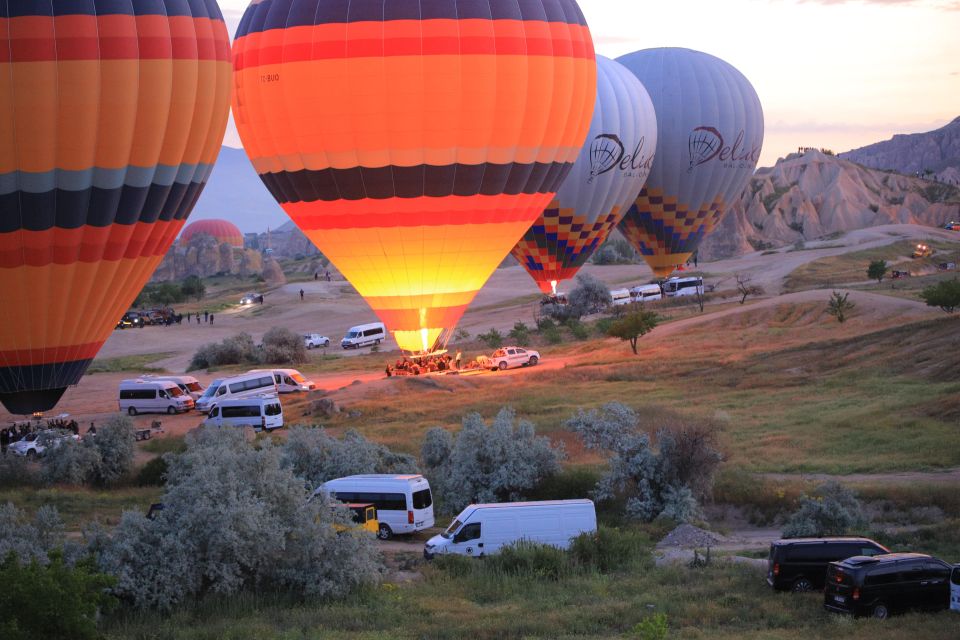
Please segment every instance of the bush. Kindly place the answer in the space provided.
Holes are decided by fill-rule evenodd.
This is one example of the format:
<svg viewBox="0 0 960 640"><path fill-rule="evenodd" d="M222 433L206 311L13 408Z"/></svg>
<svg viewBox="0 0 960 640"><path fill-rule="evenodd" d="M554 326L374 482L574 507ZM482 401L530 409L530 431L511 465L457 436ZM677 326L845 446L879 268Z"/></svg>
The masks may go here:
<svg viewBox="0 0 960 640"><path fill-rule="evenodd" d="M501 548L499 552L486 558L486 562L491 570L505 575L531 577L540 580L546 579L555 581L572 574L572 568L566 553L562 550L552 546L525 541L521 541Z"/></svg>
<svg viewBox="0 0 960 640"><path fill-rule="evenodd" d="M273 327L264 334L262 345L262 352L259 359L262 364L300 364L307 361L307 352L302 335L296 333L284 327Z"/></svg>
<svg viewBox="0 0 960 640"><path fill-rule="evenodd" d="M645 618L635 625L633 629L633 634L641 640L666 640L669 636L669 632L668 619L666 613L657 613Z"/></svg>
<svg viewBox="0 0 960 640"><path fill-rule="evenodd" d="M478 339L492 349L498 348L503 345L503 336L496 328L492 328L486 333L477 334Z"/></svg>
<svg viewBox="0 0 960 640"><path fill-rule="evenodd" d="M839 323L845 322L847 316L853 309L856 305L848 300L849 293L840 294L839 292L833 291L827 306L827 313L836 318Z"/></svg>
<svg viewBox="0 0 960 640"><path fill-rule="evenodd" d="M87 484L94 483L104 486L117 483L133 466L135 451L135 432L132 420L125 415L114 415L97 430L96 436L86 437L79 441L71 439L64 439L55 446L50 446L43 458L42 475L47 483Z"/></svg>
<svg viewBox="0 0 960 640"><path fill-rule="evenodd" d="M219 343L208 343L201 346L195 353L190 363L188 371L199 369L207 369L218 366L247 363L259 363L258 351L250 334L241 333L224 339Z"/></svg>
<svg viewBox="0 0 960 640"><path fill-rule="evenodd" d="M64 538L64 526L56 509L48 506L42 506L36 512L32 521L28 520L25 514L19 510L11 503L0 506L0 557L5 558L12 553L24 564L36 560L46 564L50 552L62 546Z"/></svg>
<svg viewBox="0 0 960 640"><path fill-rule="evenodd" d="M34 469L25 458L8 453L5 455L0 455L0 488L17 488L27 486L33 486L39 484L40 479Z"/></svg>
<svg viewBox="0 0 960 640"><path fill-rule="evenodd" d="M169 459L167 487L161 501L166 507L151 521L138 511L126 511L110 538L101 536L91 544L100 568L118 579L113 592L141 608L167 609L210 592L229 596L245 589L288 590L300 595L324 597L344 595L356 587L378 581L382 565L371 535L339 535L333 525L351 521L347 508L333 508L323 495L310 500L302 480L282 464L281 450L266 440L258 450L238 431L203 428L187 436L188 451Z"/></svg>
<svg viewBox="0 0 960 640"><path fill-rule="evenodd" d="M586 340L589 336L589 330L585 324L579 320L570 318L566 323L567 328L575 339L580 340Z"/></svg>
<svg viewBox="0 0 960 640"><path fill-rule="evenodd" d="M168 464L164 456L157 456L148 461L140 470L137 475L136 482L138 486L162 486L165 482L168 469Z"/></svg>
<svg viewBox="0 0 960 640"><path fill-rule="evenodd" d="M191 275L184 279L180 287L182 295L186 298L194 298L199 302L204 296L206 291L206 287L200 277L195 275Z"/></svg>
<svg viewBox="0 0 960 640"><path fill-rule="evenodd" d="M597 278L587 273L582 273L577 276L577 285L570 293L568 297L568 307L575 312L574 316L578 319L583 315L600 311L610 306L612 302L609 288Z"/></svg>
<svg viewBox="0 0 960 640"><path fill-rule="evenodd" d="M653 330L659 322L659 316L654 312L639 308L612 322L607 329L607 335L629 342L635 356L638 352L637 345L639 338Z"/></svg>
<svg viewBox="0 0 960 640"><path fill-rule="evenodd" d="M59 554L53 554L48 563L41 563L35 558L25 565L20 562L14 553L10 551L0 565L0 635L4 640L34 640L40 638L66 638L77 640L100 638L95 624L99 613L111 609L117 602L105 590L115 584L113 579L96 571L90 562L84 562L72 567L66 565Z"/></svg>
<svg viewBox="0 0 960 640"><path fill-rule="evenodd" d="M573 540L569 552L574 562L585 569L602 573L609 573L625 570L649 563L650 541L642 534L636 531L599 526L596 532L583 533Z"/></svg>
<svg viewBox="0 0 960 640"><path fill-rule="evenodd" d="M421 455L427 475L445 510L455 514L470 503L491 502L520 499L547 478L558 472L563 454L562 448L552 446L548 438L536 436L533 424L524 420L516 421L515 411L504 407L498 413L489 428L478 413L471 413L463 418L461 431L454 437L438 426L427 432Z"/></svg>
<svg viewBox="0 0 960 640"><path fill-rule="evenodd" d="M540 333L544 340L549 344L553 345L563 343L563 336L558 326L551 322L549 325L541 328Z"/></svg>
<svg viewBox="0 0 960 640"><path fill-rule="evenodd" d="M647 411L644 418L657 435L658 450L654 449L637 413L620 403L609 403L598 410L580 411L566 422L566 426L578 434L587 448L607 452L611 469L597 484L593 495L600 501L626 498L626 511L630 517L649 522L661 515L683 523L697 518L700 513L695 499L708 497L722 455L716 450L719 427L711 423L695 423L676 414Z"/></svg>
<svg viewBox="0 0 960 640"><path fill-rule="evenodd" d="M529 343L530 335L530 330L523 322L517 321L509 333L509 336L514 343L518 345L526 345Z"/></svg>
<svg viewBox="0 0 960 640"><path fill-rule="evenodd" d="M784 538L805 537L816 537L852 534L865 534L869 523L863 511L862 506L853 491L836 482L828 482L818 487L811 496L802 495L799 509L789 519L782 533Z"/></svg>
<svg viewBox="0 0 960 640"><path fill-rule="evenodd" d="M955 279L942 281L936 284L924 288L919 295L921 299L925 301L928 306L937 307L948 313L953 313L956 309L960 308L960 280Z"/></svg>
<svg viewBox="0 0 960 640"><path fill-rule="evenodd" d="M306 486L312 490L328 480L349 475L371 473L418 473L419 469L413 456L393 452L385 446L370 441L355 430L346 431L341 441L331 436L322 428L295 426L290 430L289 435L281 450L282 467L291 469L296 476L304 480Z"/></svg>

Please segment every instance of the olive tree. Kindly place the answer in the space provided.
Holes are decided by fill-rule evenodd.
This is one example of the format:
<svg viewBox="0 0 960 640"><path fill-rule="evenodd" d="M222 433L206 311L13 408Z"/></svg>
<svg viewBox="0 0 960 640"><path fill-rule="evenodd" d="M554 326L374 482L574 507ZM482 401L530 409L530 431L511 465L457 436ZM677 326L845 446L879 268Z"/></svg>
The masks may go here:
<svg viewBox="0 0 960 640"><path fill-rule="evenodd" d="M454 513L471 503L482 502L494 502L519 499L527 492L537 487L543 480L559 471L559 464L564 455L563 448L552 446L548 438L536 436L534 425L527 420L517 420L515 412L506 406L500 410L488 427L479 413L471 413L463 418L461 430L454 435L439 427L428 430L421 452L421 459L432 487L441 499L444 510Z"/></svg>
<svg viewBox="0 0 960 640"><path fill-rule="evenodd" d="M817 487L812 496L802 495L799 508L788 520L782 534L784 538L801 537L820 537L825 536L864 533L868 526L869 522L858 499L853 491L836 482L829 482Z"/></svg>
<svg viewBox="0 0 960 640"><path fill-rule="evenodd" d="M920 298L924 300L928 306L937 307L948 313L953 313L956 309L960 308L960 280L955 279L942 281L934 285L929 286L923 289L920 294Z"/></svg>
<svg viewBox="0 0 960 640"><path fill-rule="evenodd" d="M117 414L111 417L99 427L95 436L89 435L79 441L63 436L69 434L63 433L53 436L45 443L46 453L42 461L42 476L48 483L88 484L113 485L133 468L135 453L135 431L133 422L129 417Z"/></svg>

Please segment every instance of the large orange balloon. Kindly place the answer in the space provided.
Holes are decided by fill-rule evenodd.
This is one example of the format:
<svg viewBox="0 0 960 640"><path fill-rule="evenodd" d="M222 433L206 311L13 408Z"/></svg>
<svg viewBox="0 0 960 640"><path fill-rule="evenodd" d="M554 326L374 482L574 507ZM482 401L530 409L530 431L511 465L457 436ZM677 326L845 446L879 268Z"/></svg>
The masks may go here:
<svg viewBox="0 0 960 640"><path fill-rule="evenodd" d="M0 356L0 400L14 414L52 409L68 385L76 384L116 323L161 261L198 197L219 151L228 115L230 84L230 52L227 30L215 0L98 0L42 1L0 2Z"/></svg>
<svg viewBox="0 0 960 640"><path fill-rule="evenodd" d="M235 38L234 114L244 146L257 172L291 218L359 291L393 333L400 347L415 352L440 348L481 286L548 203L577 156L589 125L595 95L596 69L592 39L575 0L255 0L247 9Z"/></svg>

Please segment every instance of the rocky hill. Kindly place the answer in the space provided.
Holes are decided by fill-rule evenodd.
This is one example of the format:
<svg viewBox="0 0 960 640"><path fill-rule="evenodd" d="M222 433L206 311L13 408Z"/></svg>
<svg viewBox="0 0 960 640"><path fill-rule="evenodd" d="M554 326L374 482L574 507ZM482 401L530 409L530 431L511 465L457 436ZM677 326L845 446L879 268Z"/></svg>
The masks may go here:
<svg viewBox="0 0 960 640"><path fill-rule="evenodd" d="M910 175L925 175L955 185L960 185L960 116L947 125L939 129L924 133L904 135L896 135L890 140L873 144L841 154L841 158L872 168L893 171Z"/></svg>
<svg viewBox="0 0 960 640"><path fill-rule="evenodd" d="M960 188L941 182L896 173L870 169L850 161L812 150L802 154L792 154L772 167L758 170L740 200L734 204L718 228L705 240L700 252L701 259L708 260L733 256L755 250L779 247L871 226L908 223L937 226L960 218Z"/></svg>

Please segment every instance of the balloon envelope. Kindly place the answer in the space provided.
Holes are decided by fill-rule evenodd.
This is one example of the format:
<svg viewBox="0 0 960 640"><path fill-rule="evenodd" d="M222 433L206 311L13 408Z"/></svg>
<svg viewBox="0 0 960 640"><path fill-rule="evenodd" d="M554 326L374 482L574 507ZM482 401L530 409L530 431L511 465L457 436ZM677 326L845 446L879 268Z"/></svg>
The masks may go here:
<svg viewBox="0 0 960 640"><path fill-rule="evenodd" d="M238 227L229 221L220 219L205 219L192 222L184 227L180 237L180 243L185 246L193 236L200 234L206 234L212 237L219 243L226 243L237 248L244 248L244 236Z"/></svg>
<svg viewBox="0 0 960 640"><path fill-rule="evenodd" d="M289 216L351 282L393 333L401 348L417 352L441 347L478 290L550 200L578 154L589 124L595 94L596 70L592 40L581 12L574 0L352 0L256 0L246 10L235 37L234 114L244 146L258 174Z"/></svg>
<svg viewBox="0 0 960 640"><path fill-rule="evenodd" d="M731 65L709 54L680 48L663 48L638 51L618 58L643 84L649 93L657 113L658 141L655 159L647 183L620 224L620 229L658 276L666 276L689 259L704 237L714 229L724 214L728 205L740 195L754 171L760 155L764 132L763 112L758 96L747 79Z"/></svg>
<svg viewBox="0 0 960 640"><path fill-rule="evenodd" d="M229 39L219 8L213 0L79 0L68 2L8 2L0 4L0 287L4 303L0 315L0 400L14 414L52 409L68 385L76 384L120 317L126 311L172 243L200 193L218 153L228 117L230 65Z"/></svg>
<svg viewBox="0 0 960 640"><path fill-rule="evenodd" d="M654 107L643 85L621 64L597 55L597 96L589 131L574 165L554 198L512 251L513 255L525 268L544 293L555 292L557 283L573 277L603 242L633 202L648 176L657 144L657 128Z"/></svg>

